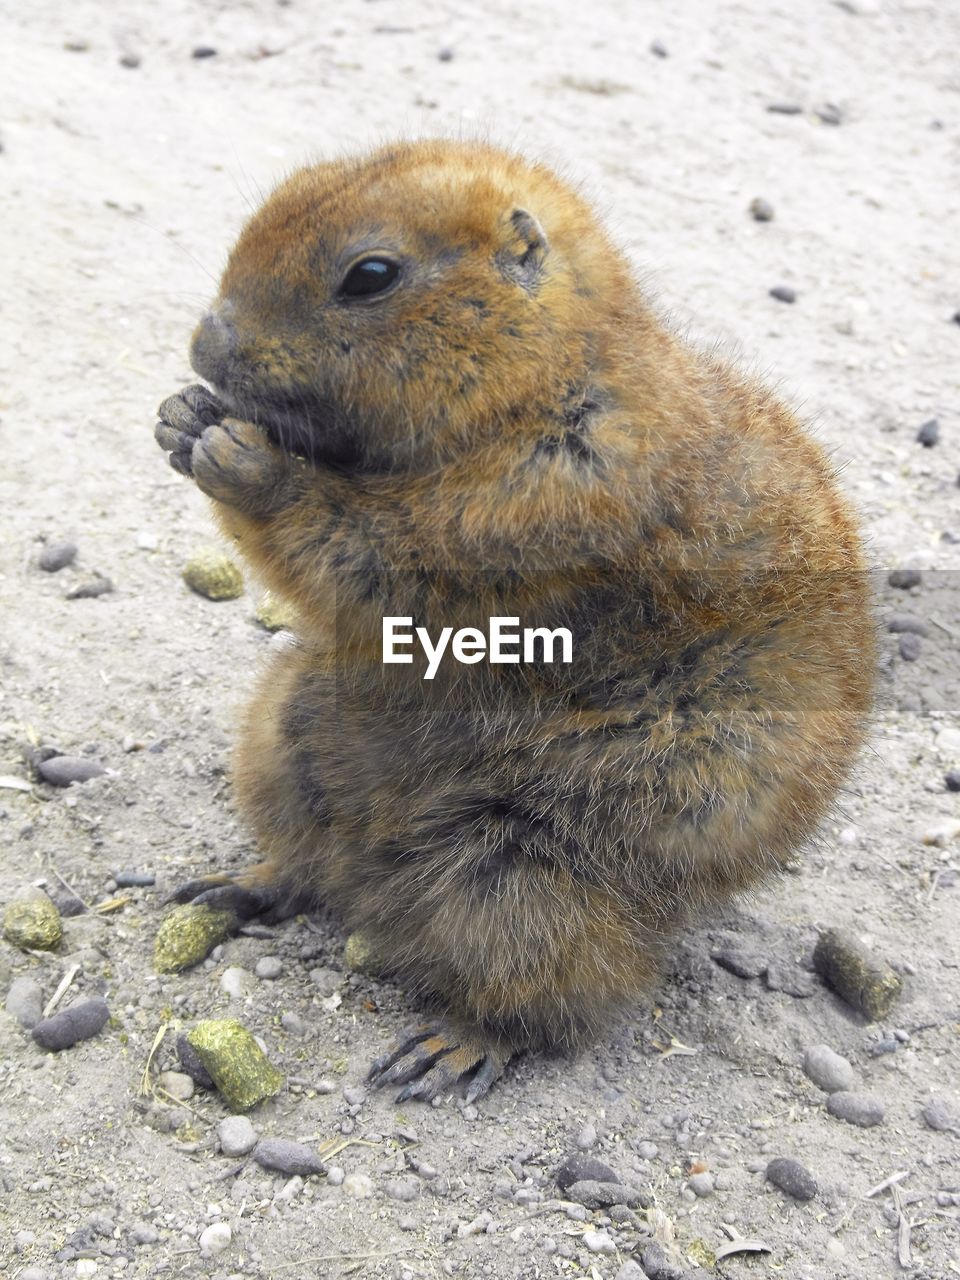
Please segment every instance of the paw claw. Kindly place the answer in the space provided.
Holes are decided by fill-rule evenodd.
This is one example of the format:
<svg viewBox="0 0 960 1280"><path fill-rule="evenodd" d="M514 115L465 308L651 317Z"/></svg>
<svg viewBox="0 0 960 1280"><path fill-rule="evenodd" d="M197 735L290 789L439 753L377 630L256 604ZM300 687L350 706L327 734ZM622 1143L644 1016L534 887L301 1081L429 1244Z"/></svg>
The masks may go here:
<svg viewBox="0 0 960 1280"><path fill-rule="evenodd" d="M440 1020L406 1030L400 1035L393 1050L375 1059L367 1078L376 1086L403 1084L396 1098L398 1103L415 1099L429 1101L454 1087L457 1081L475 1071L466 1094L469 1103L484 1094L501 1074L510 1056L506 1047L478 1031L461 1029L449 1020Z"/></svg>

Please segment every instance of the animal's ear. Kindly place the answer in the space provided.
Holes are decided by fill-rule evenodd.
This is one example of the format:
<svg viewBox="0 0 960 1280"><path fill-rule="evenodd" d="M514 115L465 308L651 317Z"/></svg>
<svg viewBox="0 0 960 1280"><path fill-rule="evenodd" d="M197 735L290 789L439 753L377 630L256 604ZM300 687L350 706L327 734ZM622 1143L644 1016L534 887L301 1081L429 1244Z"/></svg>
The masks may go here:
<svg viewBox="0 0 960 1280"><path fill-rule="evenodd" d="M545 259L549 251L549 243L540 222L530 213L523 209L517 208L509 216L504 235L504 244L498 256L499 265L505 275L527 289L535 288L540 277Z"/></svg>

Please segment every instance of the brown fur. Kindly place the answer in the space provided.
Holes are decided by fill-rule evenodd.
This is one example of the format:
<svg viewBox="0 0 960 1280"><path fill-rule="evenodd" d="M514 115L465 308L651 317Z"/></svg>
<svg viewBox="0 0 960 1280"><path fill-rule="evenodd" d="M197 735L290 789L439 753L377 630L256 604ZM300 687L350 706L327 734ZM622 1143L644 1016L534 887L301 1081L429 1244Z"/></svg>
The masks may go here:
<svg viewBox="0 0 960 1280"><path fill-rule="evenodd" d="M208 320L195 336L194 361L234 414L195 432L180 463L214 499L219 521L269 587L297 609L301 644L276 658L251 706L236 757L236 795L270 863L265 875L305 888L381 940L401 973L459 1017L510 1048L578 1043L648 984L680 921L781 869L827 811L861 741L873 676L872 630L857 530L823 454L770 392L665 332L637 290L629 269L580 197L548 170L482 144L422 142L303 170L283 184L244 229L224 272L219 307L225 329ZM432 633L510 614L527 626L570 626L576 648L572 666L460 666L448 658L433 682L421 680L422 666L382 666L379 631L384 614L411 615ZM348 265L377 250L405 262L402 285L383 299L345 305L334 293Z"/></svg>

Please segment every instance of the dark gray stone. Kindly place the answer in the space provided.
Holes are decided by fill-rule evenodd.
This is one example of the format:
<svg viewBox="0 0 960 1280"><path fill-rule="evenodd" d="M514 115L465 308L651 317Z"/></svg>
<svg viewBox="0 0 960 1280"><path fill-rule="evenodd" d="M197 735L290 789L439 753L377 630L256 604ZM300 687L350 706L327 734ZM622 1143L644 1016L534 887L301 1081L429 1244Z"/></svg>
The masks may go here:
<svg viewBox="0 0 960 1280"><path fill-rule="evenodd" d="M818 1188L815 1178L803 1164L793 1158L779 1157L769 1161L766 1170L766 1177L771 1183L797 1200L804 1201L810 1200L817 1194Z"/></svg>
<svg viewBox="0 0 960 1280"><path fill-rule="evenodd" d="M264 1168L279 1171L286 1174L306 1176L325 1173L326 1167L314 1150L305 1144L282 1138L269 1138L260 1140L253 1152L253 1159Z"/></svg>
<svg viewBox="0 0 960 1280"><path fill-rule="evenodd" d="M105 774L106 768L97 761L89 758L59 755L38 763L37 769L42 779L51 785L62 787L66 787L74 783L82 783L92 778Z"/></svg>
<svg viewBox="0 0 960 1280"><path fill-rule="evenodd" d="M827 1103L827 1109L830 1114L851 1124L864 1128L873 1127L883 1122L885 1112L883 1104L879 1099L867 1094L843 1090L831 1094Z"/></svg>
<svg viewBox="0 0 960 1280"><path fill-rule="evenodd" d="M40 553L38 559L38 564L41 569L50 573L55 573L72 563L77 554L77 545L69 540L47 544Z"/></svg>
<svg viewBox="0 0 960 1280"><path fill-rule="evenodd" d="M590 1156L577 1153L569 1156L557 1170L555 1180L561 1191L566 1192L574 1183L586 1181L605 1183L619 1183L618 1175L606 1164Z"/></svg>
<svg viewBox="0 0 960 1280"><path fill-rule="evenodd" d="M97 1035L109 1019L109 1010L105 1001L100 996L90 1000L74 1005L39 1022L32 1028L32 1035L37 1044L46 1049L57 1052Z"/></svg>

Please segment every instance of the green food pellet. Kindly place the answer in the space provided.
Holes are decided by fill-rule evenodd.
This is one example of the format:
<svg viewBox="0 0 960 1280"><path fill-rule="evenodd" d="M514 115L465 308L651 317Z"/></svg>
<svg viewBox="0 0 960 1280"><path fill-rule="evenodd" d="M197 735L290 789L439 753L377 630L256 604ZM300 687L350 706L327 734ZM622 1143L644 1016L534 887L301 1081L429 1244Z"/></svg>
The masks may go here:
<svg viewBox="0 0 960 1280"><path fill-rule="evenodd" d="M350 934L346 940L343 958L347 967L355 972L374 977L378 976L384 971L386 960L373 940L367 935L359 931Z"/></svg>
<svg viewBox="0 0 960 1280"><path fill-rule="evenodd" d="M902 982L898 974L883 962L879 962L852 939L835 930L826 930L819 938L813 956L814 968L826 984L849 1005L861 1012L871 1021L880 1021L886 1016L901 994Z"/></svg>
<svg viewBox="0 0 960 1280"><path fill-rule="evenodd" d="M186 1037L227 1104L235 1112L247 1111L261 1101L278 1093L283 1086L285 1077L269 1060L259 1047L250 1032L236 1019L217 1019L200 1022Z"/></svg>
<svg viewBox="0 0 960 1280"><path fill-rule="evenodd" d="M245 589L241 570L225 555L215 551L203 551L191 558L184 567L182 574L184 582L195 592L213 601L231 600L240 597Z"/></svg>
<svg viewBox="0 0 960 1280"><path fill-rule="evenodd" d="M62 927L60 914L53 902L41 891L37 890L19 896L9 903L4 912L4 936L11 944L25 950L56 950L62 938Z"/></svg>
<svg viewBox="0 0 960 1280"><path fill-rule="evenodd" d="M285 628L292 629L293 623L293 614L291 609L283 602L279 600L271 593L267 592L261 598L256 607L254 614L255 620L268 631L275 632Z"/></svg>
<svg viewBox="0 0 960 1280"><path fill-rule="evenodd" d="M231 913L199 905L187 904L175 908L161 923L156 936L154 948L154 965L158 972L167 973L177 972L202 961L212 949L227 937L236 921Z"/></svg>

